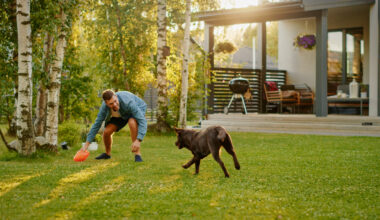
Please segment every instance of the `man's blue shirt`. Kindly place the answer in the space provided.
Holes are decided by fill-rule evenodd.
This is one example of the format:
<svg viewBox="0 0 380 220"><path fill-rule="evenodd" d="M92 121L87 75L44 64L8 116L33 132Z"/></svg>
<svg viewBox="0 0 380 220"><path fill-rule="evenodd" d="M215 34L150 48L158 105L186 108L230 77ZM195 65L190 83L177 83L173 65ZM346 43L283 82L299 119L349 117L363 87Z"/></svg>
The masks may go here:
<svg viewBox="0 0 380 220"><path fill-rule="evenodd" d="M135 95L129 92L125 91L117 92L116 93L119 103L119 112L121 116L125 121L132 117L137 120L138 126L138 134L137 139L143 140L144 137L147 131L147 122L145 116L147 106L145 102L141 99ZM110 108L106 105L104 101L103 101L96 119L89 132L86 141L91 142L93 141L103 122L104 121L110 118L111 114Z"/></svg>

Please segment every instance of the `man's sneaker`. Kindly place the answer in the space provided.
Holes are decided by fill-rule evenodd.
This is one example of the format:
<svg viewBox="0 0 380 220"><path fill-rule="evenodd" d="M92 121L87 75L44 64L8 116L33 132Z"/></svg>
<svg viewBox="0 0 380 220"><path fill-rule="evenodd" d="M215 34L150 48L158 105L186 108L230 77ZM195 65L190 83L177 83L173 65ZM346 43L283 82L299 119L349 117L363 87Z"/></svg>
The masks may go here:
<svg viewBox="0 0 380 220"><path fill-rule="evenodd" d="M111 157L112 156L105 154L107 153L102 153L102 154L95 158L95 159L99 160L100 159L110 159Z"/></svg>
<svg viewBox="0 0 380 220"><path fill-rule="evenodd" d="M141 159L141 155L135 155L135 162L143 162L142 157Z"/></svg>

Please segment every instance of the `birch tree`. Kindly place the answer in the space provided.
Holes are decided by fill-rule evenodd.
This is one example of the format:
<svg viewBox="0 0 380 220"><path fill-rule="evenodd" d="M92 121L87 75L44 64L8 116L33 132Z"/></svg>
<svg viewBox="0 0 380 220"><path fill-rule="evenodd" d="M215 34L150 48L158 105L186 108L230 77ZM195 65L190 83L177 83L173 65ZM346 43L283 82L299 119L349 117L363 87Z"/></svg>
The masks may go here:
<svg viewBox="0 0 380 220"><path fill-rule="evenodd" d="M55 58L52 64L52 67L49 76L48 92L47 103L47 109L46 134L45 136L50 145L56 147L58 140L58 123L59 105L59 101L61 82L61 75L65 49L66 45L66 29L65 25L66 19L66 15L63 10L63 8L61 8L59 17L60 21L60 25L58 28L58 36L55 53Z"/></svg>
<svg viewBox="0 0 380 220"><path fill-rule="evenodd" d="M45 132L46 120L47 95L47 91L44 79L39 80L39 87L37 97L36 110L35 131L35 135L38 136L43 136ZM52 49L53 39L52 35L50 33L46 32L43 49L44 53L43 58L43 69L44 73L48 75L50 71L50 61L51 53Z"/></svg>
<svg viewBox="0 0 380 220"><path fill-rule="evenodd" d="M183 46L182 49L183 47L182 55L183 53L182 76L181 93L180 106L179 127L182 128L186 128L187 113L187 106L188 84L188 80L189 74L188 70L189 70L188 66L189 58L190 34L191 11L191 0L186 0L185 27Z"/></svg>
<svg viewBox="0 0 380 220"><path fill-rule="evenodd" d="M26 155L30 155L35 152L36 149L34 141L34 134L32 120L32 46L30 16L30 0L17 0L17 20L18 42L18 97L16 114L17 132L17 138L21 147L19 153Z"/></svg>
<svg viewBox="0 0 380 220"><path fill-rule="evenodd" d="M157 130L161 132L165 132L170 128L166 121L168 109L167 96L167 89L166 66L166 57L164 51L167 46L166 45L166 0L158 0L157 23L158 21L157 36L157 74L158 98L157 102L158 106L157 113Z"/></svg>

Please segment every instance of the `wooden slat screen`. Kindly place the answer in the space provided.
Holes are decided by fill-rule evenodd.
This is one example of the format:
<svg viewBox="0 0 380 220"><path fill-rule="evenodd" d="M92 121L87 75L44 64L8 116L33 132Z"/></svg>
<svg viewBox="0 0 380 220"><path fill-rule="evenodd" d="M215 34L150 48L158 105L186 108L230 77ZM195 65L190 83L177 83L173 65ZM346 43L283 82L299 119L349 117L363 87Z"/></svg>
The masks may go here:
<svg viewBox="0 0 380 220"><path fill-rule="evenodd" d="M229 87L229 81L240 76L248 80L250 84L250 90L253 97L246 102L247 112L259 112L260 106L261 97L259 96L260 92L260 86L259 82L261 71L258 69L248 69L216 68L212 69L212 74L211 93L209 99L209 107L212 112L217 113L222 113L224 109L228 104L233 94ZM286 71L280 70L267 70L266 77L266 81L274 81L280 86L286 83ZM229 112L242 112L242 103L240 99L235 99L235 100L229 110Z"/></svg>

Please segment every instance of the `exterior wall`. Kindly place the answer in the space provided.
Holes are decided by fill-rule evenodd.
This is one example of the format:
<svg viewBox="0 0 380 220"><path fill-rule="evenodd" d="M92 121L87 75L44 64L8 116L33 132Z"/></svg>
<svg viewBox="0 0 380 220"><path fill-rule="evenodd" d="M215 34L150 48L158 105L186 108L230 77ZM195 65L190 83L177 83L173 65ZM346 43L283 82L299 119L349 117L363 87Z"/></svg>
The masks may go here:
<svg viewBox="0 0 380 220"><path fill-rule="evenodd" d="M306 50L294 47L293 44L294 40L298 34L316 34L316 25L315 18L309 18L305 19L297 19L291 20L279 21L278 32L278 46L279 44L278 53L278 68L283 69L288 71L288 84L300 84L304 83L308 84L313 91L315 91L316 77L316 49L310 50Z"/></svg>
<svg viewBox="0 0 380 220"><path fill-rule="evenodd" d="M284 69L288 71L288 82L294 84L307 83L315 92L316 69L315 71L316 59L316 51L314 48L312 51L295 48L294 49L293 42L296 36L301 33L310 33L315 34L316 30L315 22L315 18L311 18L307 19L299 19L279 21L279 42L278 59L279 69ZM369 21L368 17L369 7L365 5L361 6L328 9L328 29L330 30L334 29L363 27L365 45L364 46L363 69L363 83L369 83Z"/></svg>
<svg viewBox="0 0 380 220"><path fill-rule="evenodd" d="M362 27L363 29L364 48L363 65L363 83L368 84L369 82L369 18L368 20L369 6L366 5L362 6L339 8L328 9L328 29L330 30L334 29L349 28L353 28Z"/></svg>

